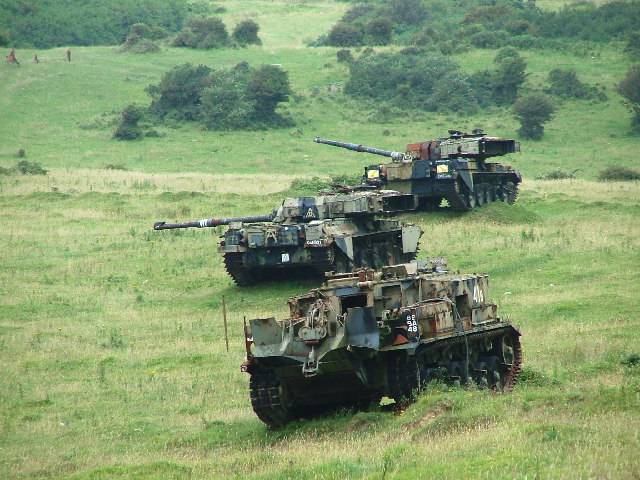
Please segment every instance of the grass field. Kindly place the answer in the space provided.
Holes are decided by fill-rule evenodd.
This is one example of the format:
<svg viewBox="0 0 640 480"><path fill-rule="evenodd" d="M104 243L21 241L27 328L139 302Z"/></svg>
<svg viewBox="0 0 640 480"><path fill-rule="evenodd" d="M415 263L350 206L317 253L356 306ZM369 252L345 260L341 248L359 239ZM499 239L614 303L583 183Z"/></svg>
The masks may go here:
<svg viewBox="0 0 640 480"><path fill-rule="evenodd" d="M64 48L38 53L43 63L29 64L33 51L18 52L23 66L0 66L0 167L14 166L18 149L50 171L46 176L0 175L0 479L250 478L259 479L569 478L637 479L640 468L640 318L638 314L640 243L640 183L632 182L598 183L595 179L602 167L619 164L638 168L638 138L626 134L630 119L612 88L631 64L619 51L604 49L592 58L525 51L532 85L539 85L554 65L572 66L584 82L606 85L608 103L563 103L541 142L522 142L522 152L504 159L525 175L516 205L491 204L469 214L417 213L401 217L424 227L420 258L446 255L453 269L491 274L490 297L522 331L525 368L512 395L434 387L400 415L387 410L339 414L270 431L253 415L248 398L248 376L238 370L244 355L242 318L287 315L286 299L316 286L313 282L299 281L240 289L227 277L215 248L221 228L154 233L153 222L268 213L288 194L293 179L357 173L371 158L312 143L315 134L396 150L413 141L440 136L449 128L485 128L489 133L513 138L518 125L505 111L493 111L469 118L418 112L373 122L376 110L343 97L337 88L346 81L347 68L335 62L335 50L302 48L339 18L347 4L330 2L226 1L225 24L232 25L247 12L262 26L263 48L206 52L167 48L155 55L120 54L112 47L73 48L73 62L64 63ZM166 136L134 142L114 142L110 122L127 103L149 104L144 88L178 62L204 63L217 69L246 59L252 64L280 63L289 73L296 95L288 109L300 123L289 130L216 134L192 127L162 128ZM492 60L494 52L475 51L455 57L470 72ZM576 180L536 181L534 176L559 167L576 173ZM230 351L225 350L221 304L224 295L229 313ZM109 164L124 165L128 171L104 169Z"/></svg>

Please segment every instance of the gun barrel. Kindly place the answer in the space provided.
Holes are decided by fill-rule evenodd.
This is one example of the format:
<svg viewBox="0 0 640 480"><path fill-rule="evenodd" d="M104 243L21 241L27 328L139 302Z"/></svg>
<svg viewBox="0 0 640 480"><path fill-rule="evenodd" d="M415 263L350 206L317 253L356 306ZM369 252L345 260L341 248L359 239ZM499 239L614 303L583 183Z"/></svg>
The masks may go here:
<svg viewBox="0 0 640 480"><path fill-rule="evenodd" d="M183 228L193 228L214 227L220 225L227 225L233 222L260 223L269 222L273 220L274 216L272 213L268 215L241 217L237 217L218 219L205 219L196 221L176 223L168 223L160 221L154 224L154 230L174 229Z"/></svg>
<svg viewBox="0 0 640 480"><path fill-rule="evenodd" d="M359 152L365 152L392 158L394 160L402 160L405 158L405 154L401 152L396 152L383 150L352 143L340 142L316 137L313 142L335 146L340 147Z"/></svg>

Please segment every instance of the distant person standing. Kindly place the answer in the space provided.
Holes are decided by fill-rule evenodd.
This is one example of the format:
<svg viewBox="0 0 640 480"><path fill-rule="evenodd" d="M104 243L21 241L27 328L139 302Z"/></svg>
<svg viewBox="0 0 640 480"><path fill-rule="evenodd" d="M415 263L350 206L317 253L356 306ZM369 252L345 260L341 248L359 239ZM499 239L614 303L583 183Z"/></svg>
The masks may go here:
<svg viewBox="0 0 640 480"><path fill-rule="evenodd" d="M67 48L65 52L67 60L70 62L71 60L71 52L69 48Z"/></svg>

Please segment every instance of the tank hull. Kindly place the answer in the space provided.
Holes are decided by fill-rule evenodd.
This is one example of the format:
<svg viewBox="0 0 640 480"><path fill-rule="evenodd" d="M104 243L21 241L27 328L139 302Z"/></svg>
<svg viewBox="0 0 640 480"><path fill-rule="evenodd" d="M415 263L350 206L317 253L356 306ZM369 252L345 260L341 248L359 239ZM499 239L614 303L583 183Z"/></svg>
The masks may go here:
<svg viewBox="0 0 640 480"><path fill-rule="evenodd" d="M448 206L455 211L468 211L475 207L497 201L513 204L517 199L518 186L522 179L518 173L512 170L503 168L502 164L480 164L462 159L452 160L417 160L405 163L377 164L365 167L364 181L369 185L387 188L416 196L416 202L420 211L439 207L443 199L447 201Z"/></svg>
<svg viewBox="0 0 640 480"><path fill-rule="evenodd" d="M239 286L248 286L275 279L286 279L288 275L323 278L326 272L344 273L360 267L376 267L410 261L415 258L422 230L418 227L393 220L337 218L312 222L307 224L282 225L278 224L232 224L220 243L218 251L223 255L226 271Z"/></svg>

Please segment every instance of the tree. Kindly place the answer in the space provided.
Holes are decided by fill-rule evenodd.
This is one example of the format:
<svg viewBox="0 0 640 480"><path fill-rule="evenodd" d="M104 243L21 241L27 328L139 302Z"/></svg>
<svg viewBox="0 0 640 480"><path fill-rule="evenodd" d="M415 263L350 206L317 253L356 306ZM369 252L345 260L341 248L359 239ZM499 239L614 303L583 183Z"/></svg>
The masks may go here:
<svg viewBox="0 0 640 480"><path fill-rule="evenodd" d="M518 99L513 106L513 112L515 117L521 124L518 134L522 137L534 140L541 140L544 134L544 128L542 124L550 120L555 110L555 106L547 96L543 94L530 94Z"/></svg>
<svg viewBox="0 0 640 480"><path fill-rule="evenodd" d="M630 112L634 115L631 123L632 131L635 133L640 133L640 63L631 66L622 81L616 85L616 91L625 98L624 104Z"/></svg>
<svg viewBox="0 0 640 480"><path fill-rule="evenodd" d="M508 105L513 103L516 99L520 88L524 82L527 76L525 72L526 66L525 60L516 52L510 46L498 52L494 61L497 67L491 76L492 95L496 103L503 105Z"/></svg>
<svg viewBox="0 0 640 480"><path fill-rule="evenodd" d="M205 128L212 130L232 130L248 128L252 122L252 116L254 109L254 103L245 96L247 83L242 73L235 69L229 72L225 71L215 72L212 76L210 86L205 89L201 97L200 114L200 119Z"/></svg>
<svg viewBox="0 0 640 480"><path fill-rule="evenodd" d="M208 84L208 78L212 70L204 65L194 66L188 62L176 66L163 75L158 85L150 85L146 90L153 100L149 108L150 113L163 117L172 111L177 119L190 120L196 120L199 115L199 105L202 92Z"/></svg>
<svg viewBox="0 0 640 480"><path fill-rule="evenodd" d="M232 34L232 38L237 45L244 46L251 44L260 45L263 44L258 36L259 26L256 22L250 19L246 19L238 23L234 28Z"/></svg>
<svg viewBox="0 0 640 480"><path fill-rule="evenodd" d="M264 65L252 72L250 80L247 87L247 98L255 102L254 108L257 119L263 121L269 121L274 119L276 106L281 102L288 102L288 96L292 93L289 82L287 73L278 66L272 65Z"/></svg>
<svg viewBox="0 0 640 480"><path fill-rule="evenodd" d="M640 133L640 63L631 66L622 80L616 87L616 91L625 98L624 106L633 114L633 118L631 121L631 130L636 133Z"/></svg>

